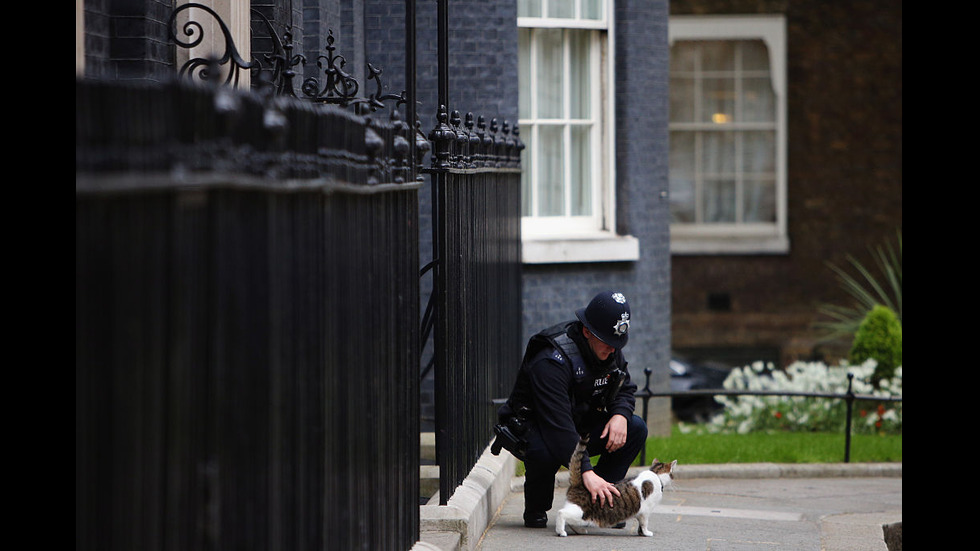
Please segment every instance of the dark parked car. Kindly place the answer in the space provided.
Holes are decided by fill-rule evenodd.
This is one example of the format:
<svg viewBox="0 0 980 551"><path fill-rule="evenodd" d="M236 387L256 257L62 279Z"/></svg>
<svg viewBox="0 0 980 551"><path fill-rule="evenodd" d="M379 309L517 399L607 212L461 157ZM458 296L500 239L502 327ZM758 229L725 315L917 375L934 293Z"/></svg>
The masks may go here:
<svg viewBox="0 0 980 551"><path fill-rule="evenodd" d="M674 355L670 362L671 378L671 391L678 391L712 389L722 389L724 381L730 372L730 368L726 366L712 362L694 362ZM687 422L705 422L724 407L711 396L694 396L686 397L674 396L672 400L672 409L677 419Z"/></svg>

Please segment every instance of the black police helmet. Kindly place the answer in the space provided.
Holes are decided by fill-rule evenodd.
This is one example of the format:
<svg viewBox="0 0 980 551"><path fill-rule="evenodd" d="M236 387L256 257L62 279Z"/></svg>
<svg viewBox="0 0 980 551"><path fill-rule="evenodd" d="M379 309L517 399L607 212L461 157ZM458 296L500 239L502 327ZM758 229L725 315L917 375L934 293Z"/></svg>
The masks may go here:
<svg viewBox="0 0 980 551"><path fill-rule="evenodd" d="M610 291L606 291L596 295L590 302L587 307L576 311L576 315L589 331L604 343L617 349L621 349L627 344L630 320L630 305L622 293Z"/></svg>

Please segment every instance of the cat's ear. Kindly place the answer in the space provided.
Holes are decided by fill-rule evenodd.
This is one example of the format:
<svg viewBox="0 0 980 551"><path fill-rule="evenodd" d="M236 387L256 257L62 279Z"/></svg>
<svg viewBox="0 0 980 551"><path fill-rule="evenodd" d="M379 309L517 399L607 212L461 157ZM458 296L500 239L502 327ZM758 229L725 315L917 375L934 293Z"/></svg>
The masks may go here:
<svg viewBox="0 0 980 551"><path fill-rule="evenodd" d="M651 463L651 465L649 469L650 471L654 471L655 467L659 464L659 460L656 458L654 458Z"/></svg>
<svg viewBox="0 0 980 551"><path fill-rule="evenodd" d="M672 461L670 465L670 469L672 470L676 467L677 463L677 461L676 459Z"/></svg>

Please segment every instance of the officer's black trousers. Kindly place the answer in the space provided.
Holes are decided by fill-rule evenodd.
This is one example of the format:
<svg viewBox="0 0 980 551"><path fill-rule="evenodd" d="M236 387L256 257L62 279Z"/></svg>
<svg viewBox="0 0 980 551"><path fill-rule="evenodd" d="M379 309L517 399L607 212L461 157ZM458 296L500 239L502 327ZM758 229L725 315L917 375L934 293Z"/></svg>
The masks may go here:
<svg viewBox="0 0 980 551"><path fill-rule="evenodd" d="M528 457L524 462L526 468L524 489L525 501L525 512L545 512L551 509L553 500L555 484L555 476L561 466L568 463L570 458L559 459L552 456L545 445L535 426L530 432L529 439ZM608 439L600 437L608 418L596 424L591 433L587 451L590 456L600 455L600 459L594 467L594 472L608 482L616 483L624 479L631 464L639 454L646 441L647 428L643 420L634 414L628 421L628 434L624 446L614 452L606 452L605 447Z"/></svg>

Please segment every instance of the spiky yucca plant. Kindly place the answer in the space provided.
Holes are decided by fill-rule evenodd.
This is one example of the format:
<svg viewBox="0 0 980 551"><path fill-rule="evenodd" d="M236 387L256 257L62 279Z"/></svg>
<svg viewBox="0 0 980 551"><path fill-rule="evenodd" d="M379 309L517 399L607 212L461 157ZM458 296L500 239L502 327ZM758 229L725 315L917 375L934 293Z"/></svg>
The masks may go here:
<svg viewBox="0 0 980 551"><path fill-rule="evenodd" d="M889 242L871 249L871 253L878 271L877 275L863 265L850 254L846 258L857 273L856 277L834 264L828 264L831 270L837 274L843 288L855 301L854 305L846 306L826 304L819 307L818 311L829 318L829 321L818 321L814 326L825 333L822 340L852 339L865 316L877 305L884 305L894 312L900 324L902 321L902 234L900 229L897 233L897 248Z"/></svg>

